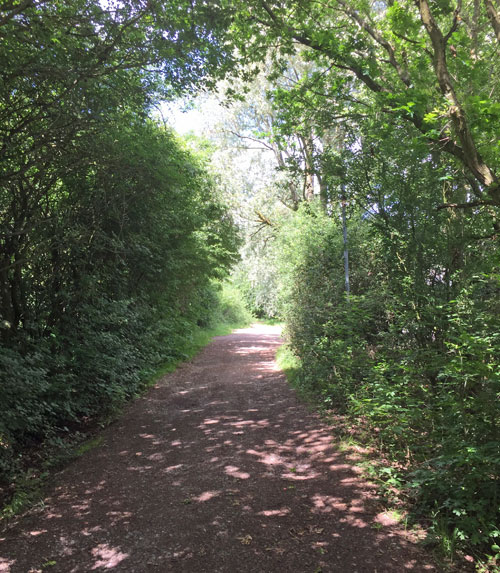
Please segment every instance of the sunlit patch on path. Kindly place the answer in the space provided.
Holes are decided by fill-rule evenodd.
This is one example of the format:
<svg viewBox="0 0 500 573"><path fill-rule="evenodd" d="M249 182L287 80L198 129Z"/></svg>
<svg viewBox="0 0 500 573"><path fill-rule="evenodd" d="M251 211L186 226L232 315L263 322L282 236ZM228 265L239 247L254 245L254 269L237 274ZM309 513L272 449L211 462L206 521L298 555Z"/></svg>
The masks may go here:
<svg viewBox="0 0 500 573"><path fill-rule="evenodd" d="M228 572L334 572L338 573L436 571L430 559L417 548L408 534L379 506L373 489L335 448L329 429L296 398L273 359L280 342L278 328L259 325L216 339L197 358L161 380L147 396L131 405L122 418L103 433L103 444L85 454L58 476L44 504L16 522L0 539L0 573L117 571L124 572L175 571L199 573Z"/></svg>

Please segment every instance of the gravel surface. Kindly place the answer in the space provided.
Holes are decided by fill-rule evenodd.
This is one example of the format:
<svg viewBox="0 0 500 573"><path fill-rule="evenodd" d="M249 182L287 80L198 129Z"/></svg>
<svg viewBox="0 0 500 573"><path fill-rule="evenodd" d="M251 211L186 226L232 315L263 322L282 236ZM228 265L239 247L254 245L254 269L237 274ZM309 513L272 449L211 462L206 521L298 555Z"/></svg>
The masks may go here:
<svg viewBox="0 0 500 573"><path fill-rule="evenodd" d="M196 358L160 380L144 397L131 404L121 418L102 433L103 443L81 457L56 476L44 504L18 519L0 538L0 572L89 572L93 571L214 573L219 572L373 573L438 571L430 559L378 504L373 488L335 447L329 429L297 399L273 360L280 342L278 327L258 325L213 340Z"/></svg>

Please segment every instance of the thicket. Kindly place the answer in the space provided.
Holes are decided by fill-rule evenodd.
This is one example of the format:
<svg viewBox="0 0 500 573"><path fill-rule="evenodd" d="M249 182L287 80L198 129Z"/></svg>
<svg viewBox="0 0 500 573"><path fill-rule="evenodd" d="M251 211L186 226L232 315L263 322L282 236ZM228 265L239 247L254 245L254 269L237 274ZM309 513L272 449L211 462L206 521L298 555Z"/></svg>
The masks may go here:
<svg viewBox="0 0 500 573"><path fill-rule="evenodd" d="M69 3L51 2L26 3L5 8L0 19L2 78L0 89L1 139L0 184L0 474L5 481L21 465L24 450L73 427L83 419L109 413L135 393L156 366L180 357L195 327L208 325L220 311L218 284L235 260L238 241L236 229L207 166L207 158L188 150L169 130L149 118L157 97L192 87L210 69L213 38L204 45L203 27L195 29L185 14L175 16L176 8L165 4L121 2L117 5L81 1ZM183 37L182 48L168 37L168 29Z"/></svg>
<svg viewBox="0 0 500 573"><path fill-rule="evenodd" d="M381 451L389 462L373 470L388 493L394 488L412 502L415 514L425 521L450 554L459 548L494 557L499 552L500 409L500 255L495 241L478 237L489 216L478 212L473 219L460 212L438 209L440 191L450 183L443 179L443 165L433 161L425 154L404 163L404 150L388 156L385 151L397 142L389 135L377 154L368 143L369 153L357 152L347 159L348 237L351 294L345 292L343 232L340 201L332 201L329 213L317 202L303 204L298 211L284 218L274 236L273 252L278 261L279 305L286 324L287 343L300 361L296 383L328 408L346 414L361 430L363 436ZM379 195L376 203L371 191Z"/></svg>
<svg viewBox="0 0 500 573"><path fill-rule="evenodd" d="M243 113L239 138L272 153L282 184L268 187L282 214L262 201L251 236L260 238L260 249L246 256L240 278L253 305L265 312L277 305L286 320L289 343L301 362L298 382L327 404L355 419L377 443L390 463L378 470L387 485L404 491L451 552L458 546L490 557L491 567L498 567L500 516L498 489L500 477L499 409L500 385L500 255L499 251L500 161L498 134L500 129L499 70L500 15L497 2L410 1L368 2L355 0L318 3L310 0L225 2L234 15L229 34L241 58L260 81ZM345 293L343 215L347 220L350 293ZM270 276L268 262L276 261L278 276Z"/></svg>

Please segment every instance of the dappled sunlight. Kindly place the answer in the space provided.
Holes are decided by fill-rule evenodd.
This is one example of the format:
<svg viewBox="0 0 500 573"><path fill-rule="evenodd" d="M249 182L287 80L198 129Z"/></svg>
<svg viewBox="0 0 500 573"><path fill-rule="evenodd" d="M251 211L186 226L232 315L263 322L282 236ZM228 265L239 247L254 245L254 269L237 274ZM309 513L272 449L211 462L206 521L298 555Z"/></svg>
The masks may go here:
<svg viewBox="0 0 500 573"><path fill-rule="evenodd" d="M240 479L246 479L250 478L250 474L246 472L242 471L238 467L232 466L229 465L224 468L225 473L230 476L233 477Z"/></svg>
<svg viewBox="0 0 500 573"><path fill-rule="evenodd" d="M232 422L225 424L236 428L242 428L249 427L252 429L266 427L270 426L269 420L265 419L263 420L241 420L236 422Z"/></svg>
<svg viewBox="0 0 500 573"><path fill-rule="evenodd" d="M200 427L202 427L206 425L218 424L220 421L220 419L206 419Z"/></svg>
<svg viewBox="0 0 500 573"><path fill-rule="evenodd" d="M48 532L45 528L44 530L40 530L30 531L29 534L30 535L35 537L39 535L44 534Z"/></svg>
<svg viewBox="0 0 500 573"><path fill-rule="evenodd" d="M298 481L311 480L316 478L319 476L319 472L315 472L313 471L306 473L301 474L289 471L281 473L282 478L294 481Z"/></svg>
<svg viewBox="0 0 500 573"><path fill-rule="evenodd" d="M224 556L237 555L243 571L301 571L312 570L355 572L358 568L357 553L370 554L364 571L427 571L409 558L395 563L383 557L409 546L395 519L377 509L370 513L370 503L375 497L373 487L361 480L358 473L334 447L332 436L316 416L307 412L288 389L271 356L280 342L271 334L268 340L260 339L243 344L236 338L228 350L232 357L227 367L232 382L221 383L220 362L212 361L203 369L195 367L199 380L190 377L189 364L178 375L187 388L177 382L170 391L165 383L153 391L151 399L133 406L129 420L107 430L105 444L85 454L90 461L81 459L65 472L65 479L45 501L43 512L35 516L25 538L57 562L58 570L79 573L100 570L135 571L228 571ZM6 557L0 560L0 573L28 572ZM22 535L10 541L22 545ZM259 565L251 569L257 555Z"/></svg>
<svg viewBox="0 0 500 573"><path fill-rule="evenodd" d="M172 473L179 470L184 467L184 464L176 464L178 465L169 466L163 469L163 472L168 473Z"/></svg>
<svg viewBox="0 0 500 573"><path fill-rule="evenodd" d="M95 527L87 528L83 528L81 532L83 536L92 536L96 534L104 531L104 528L101 526L93 526Z"/></svg>
<svg viewBox="0 0 500 573"><path fill-rule="evenodd" d="M97 559L92 568L93 571L99 568L110 569L114 568L127 558L129 554L123 553L116 548L111 547L106 544L101 544L92 550L92 556Z"/></svg>
<svg viewBox="0 0 500 573"><path fill-rule="evenodd" d="M109 523L113 526L122 521L129 524L130 518L134 515L130 512L126 511L110 511L106 513L106 514L109 519Z"/></svg>
<svg viewBox="0 0 500 573"><path fill-rule="evenodd" d="M151 470L155 467L153 465L141 466L135 465L137 466L129 466L126 468L130 471L139 472L139 473L143 473L149 470Z"/></svg>
<svg viewBox="0 0 500 573"><path fill-rule="evenodd" d="M71 506L72 508L77 514L82 515L89 511L90 507L90 503L91 502L87 501L85 503L77 504L75 504Z"/></svg>
<svg viewBox="0 0 500 573"><path fill-rule="evenodd" d="M364 528L368 527L368 523L364 520L361 518L348 514L347 513L346 517L339 519L340 524L341 523L348 523L351 527Z"/></svg>
<svg viewBox="0 0 500 573"><path fill-rule="evenodd" d="M0 558L0 573L9 573L11 569L11 566L15 565L16 560L15 559L11 559L11 560L1 557Z"/></svg>
<svg viewBox="0 0 500 573"><path fill-rule="evenodd" d="M48 511L46 515L46 519L50 520L53 519L58 519L63 517L62 513L60 513L52 511Z"/></svg>
<svg viewBox="0 0 500 573"><path fill-rule="evenodd" d="M222 494L221 493L220 491L207 491L194 498L195 501L202 503L202 502L206 502Z"/></svg>
<svg viewBox="0 0 500 573"><path fill-rule="evenodd" d="M284 463L283 459L277 453L271 452L272 453L266 452L259 452L250 448L249 450L245 450L247 454L253 455L258 457L260 462L266 465L280 465Z"/></svg>
<svg viewBox="0 0 500 573"><path fill-rule="evenodd" d="M267 517L282 517L289 514L290 512L290 508L280 508L282 509L270 510L264 510L257 513L257 515Z"/></svg>
<svg viewBox="0 0 500 573"><path fill-rule="evenodd" d="M344 512L347 510L347 505L342 498L334 497L328 495L316 493L312 496L311 500L313 505L312 513L321 513Z"/></svg>
<svg viewBox="0 0 500 573"><path fill-rule="evenodd" d="M164 460L165 458L164 454L160 453L161 452L157 452L147 456L147 458L150 461L156 462L160 462Z"/></svg>
<svg viewBox="0 0 500 573"><path fill-rule="evenodd" d="M400 522L400 518L398 518L394 515L386 511L380 513L375 516L374 521L376 523L378 523L383 526L395 526Z"/></svg>

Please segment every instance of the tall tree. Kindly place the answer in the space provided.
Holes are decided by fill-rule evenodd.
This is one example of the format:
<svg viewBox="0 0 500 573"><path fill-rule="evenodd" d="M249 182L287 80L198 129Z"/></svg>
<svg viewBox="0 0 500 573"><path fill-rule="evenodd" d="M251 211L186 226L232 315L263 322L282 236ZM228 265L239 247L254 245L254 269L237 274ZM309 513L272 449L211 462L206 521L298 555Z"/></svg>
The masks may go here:
<svg viewBox="0 0 500 573"><path fill-rule="evenodd" d="M256 0L246 4L230 2L226 7L233 12L233 41L244 59L257 60L270 45L277 45L282 57L295 52L298 46L309 47L309 54L327 78L331 70L344 75L344 93L392 117L396 116L410 123L432 147L452 155L468 176L465 200L453 206L500 205L499 155L496 137L500 120L500 102L494 87L498 81L497 34L498 15L493 3L487 0L475 8L469 4L442 2L431 5L425 0L378 3L336 1L326 4L311 2L279 2ZM326 90L323 95L328 99L332 91ZM340 85L336 80L329 85Z"/></svg>
<svg viewBox="0 0 500 573"><path fill-rule="evenodd" d="M50 224L51 206L61 193L60 177L76 173L93 162L92 139L112 126L117 117L144 118L158 97L169 97L213 82L211 77L231 59L217 40L217 26L224 26L225 18L213 7L211 11L189 4L142 1L97 3L83 0L68 3L55 0L2 3L0 16L2 84L0 91L0 316L8 327L0 330L5 337L26 321L26 292L22 285L22 272L30 263L26 256L34 229Z"/></svg>

